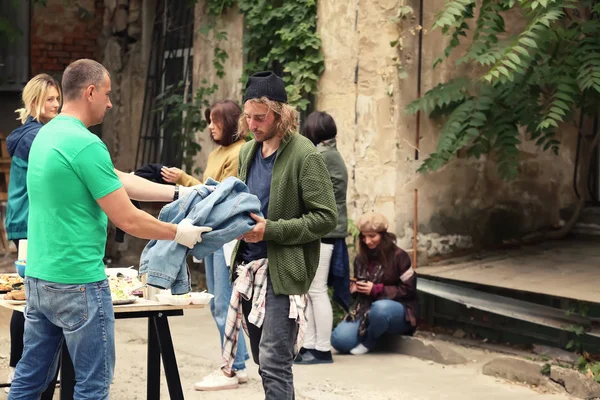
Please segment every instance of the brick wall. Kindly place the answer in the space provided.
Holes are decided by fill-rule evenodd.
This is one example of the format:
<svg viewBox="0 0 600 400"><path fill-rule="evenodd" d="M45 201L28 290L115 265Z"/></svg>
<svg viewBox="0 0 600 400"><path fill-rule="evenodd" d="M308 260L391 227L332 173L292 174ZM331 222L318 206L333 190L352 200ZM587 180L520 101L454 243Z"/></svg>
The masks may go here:
<svg viewBox="0 0 600 400"><path fill-rule="evenodd" d="M102 32L104 8L104 0L80 0L69 6L62 0L48 0L45 7L39 6L33 8L31 20L31 76L44 72L59 77L69 63L77 59L84 58L101 59L101 50L97 40Z"/></svg>

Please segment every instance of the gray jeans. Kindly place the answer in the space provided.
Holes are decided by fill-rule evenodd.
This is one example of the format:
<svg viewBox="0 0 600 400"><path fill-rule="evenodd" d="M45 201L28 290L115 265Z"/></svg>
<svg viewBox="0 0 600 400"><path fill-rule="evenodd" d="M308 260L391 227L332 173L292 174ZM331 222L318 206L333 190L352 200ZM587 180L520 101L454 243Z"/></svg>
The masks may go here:
<svg viewBox="0 0 600 400"><path fill-rule="evenodd" d="M289 317L290 301L288 295L276 295L273 291L270 277L269 276L265 305L265 314L262 329L248 322L247 318L251 310L251 302L243 301L242 306L248 329L253 359L259 366L259 373L262 379L266 400L295 400L292 368L294 360L293 352L298 330L297 322Z"/></svg>

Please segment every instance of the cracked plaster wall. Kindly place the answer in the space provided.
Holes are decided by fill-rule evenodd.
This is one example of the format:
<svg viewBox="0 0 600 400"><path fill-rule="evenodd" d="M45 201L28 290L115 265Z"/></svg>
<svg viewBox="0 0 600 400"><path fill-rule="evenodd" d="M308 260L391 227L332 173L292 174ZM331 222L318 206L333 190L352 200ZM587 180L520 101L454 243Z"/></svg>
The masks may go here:
<svg viewBox="0 0 600 400"><path fill-rule="evenodd" d="M338 126L338 147L347 164L350 177L348 199L350 217L356 219L364 212L376 209L387 215L402 247L411 249L413 236L414 188L419 190L418 205L419 246L431 255L449 253L457 250L481 246L492 246L505 239L560 222L559 210L573 204L572 175L576 137L573 129L565 128L559 134L562 146L559 156L541 152L530 143L521 145L521 175L512 182L502 181L497 175L494 163L485 157L480 160L458 158L438 172L423 175L415 173L420 164L436 148L440 126L423 115L421 121L420 144L420 159L415 161L416 117L405 115L403 108L417 96L418 35L404 34L403 49L399 52L388 44L398 37L398 26L391 21L399 4L393 0L319 1L319 32L323 42L326 70L321 79L317 107L332 114ZM476 72L470 68L458 70L452 62L447 62L432 71L431 65L447 45L438 30L423 36L422 93L441 82L458 75L475 76ZM443 8L443 0L425 4L424 27L431 27L435 10ZM401 81L398 76L398 59L408 76ZM507 16L507 26L517 26L520 22L515 16ZM418 1L411 0L404 3L418 10Z"/></svg>

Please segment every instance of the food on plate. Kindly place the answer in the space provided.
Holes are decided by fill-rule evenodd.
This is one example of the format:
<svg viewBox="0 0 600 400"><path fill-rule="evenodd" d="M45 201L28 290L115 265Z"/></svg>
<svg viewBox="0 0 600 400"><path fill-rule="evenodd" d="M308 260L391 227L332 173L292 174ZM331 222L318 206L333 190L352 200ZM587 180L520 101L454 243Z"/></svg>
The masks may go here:
<svg viewBox="0 0 600 400"><path fill-rule="evenodd" d="M192 300L190 293L179 295L174 295L170 293L170 290L166 290L156 295L158 302L162 304L175 305L187 305L191 304Z"/></svg>
<svg viewBox="0 0 600 400"><path fill-rule="evenodd" d="M19 300L24 301L26 298L25 292L23 288L19 290L13 290L10 292L5 294L4 297L5 300Z"/></svg>
<svg viewBox="0 0 600 400"><path fill-rule="evenodd" d="M9 291L13 290L13 285L23 284L23 278L17 275L7 274L1 274L0 277L0 291Z"/></svg>
<svg viewBox="0 0 600 400"><path fill-rule="evenodd" d="M116 275L112 275L107 277L109 282L111 292L111 296L113 301L118 300L122 300L129 299L135 297L132 293L143 286L137 277L128 277L121 274Z"/></svg>

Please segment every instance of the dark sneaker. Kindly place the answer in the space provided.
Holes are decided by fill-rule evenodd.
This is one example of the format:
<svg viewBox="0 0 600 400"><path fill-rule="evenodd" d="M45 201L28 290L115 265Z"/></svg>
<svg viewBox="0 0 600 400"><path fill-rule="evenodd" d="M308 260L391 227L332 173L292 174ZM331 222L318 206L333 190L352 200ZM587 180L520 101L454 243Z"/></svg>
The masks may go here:
<svg viewBox="0 0 600 400"><path fill-rule="evenodd" d="M333 359L331 353L332 352L322 352L315 350L309 350L302 355L297 357L294 364L304 365L321 364L326 364L333 363Z"/></svg>

